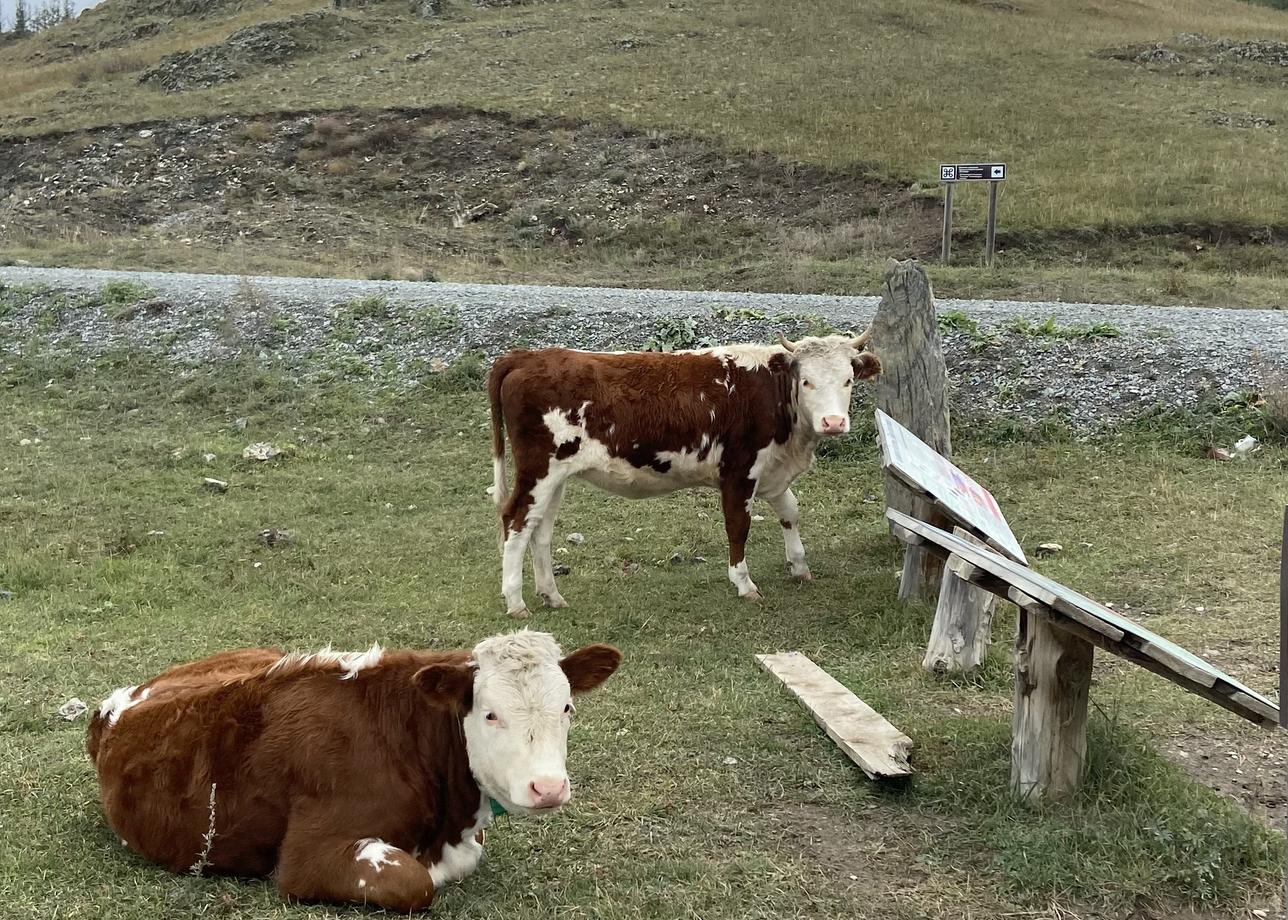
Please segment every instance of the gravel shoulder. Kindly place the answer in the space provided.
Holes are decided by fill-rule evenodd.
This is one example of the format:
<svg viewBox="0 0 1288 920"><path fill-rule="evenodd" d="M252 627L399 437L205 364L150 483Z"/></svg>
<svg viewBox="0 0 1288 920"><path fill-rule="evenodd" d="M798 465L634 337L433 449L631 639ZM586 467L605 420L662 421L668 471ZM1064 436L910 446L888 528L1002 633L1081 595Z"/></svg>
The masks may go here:
<svg viewBox="0 0 1288 920"><path fill-rule="evenodd" d="M652 339L683 348L730 341L771 341L780 331L794 337L823 327L861 330L875 313L877 297L551 287L51 269L0 266L0 282L11 290L0 312L0 361L36 349L91 358L113 350L141 348L191 367L223 362L243 351L306 373L312 368L410 386L466 352L478 351L490 358L512 347L562 345L590 349L641 348ZM1190 407L1206 396L1226 397L1283 384L1288 378L1288 316L1282 311L938 299L956 406L985 415L1004 415L1031 423L1057 415L1078 429L1127 419L1155 405ZM84 304L115 281L147 289L138 310Z"/></svg>

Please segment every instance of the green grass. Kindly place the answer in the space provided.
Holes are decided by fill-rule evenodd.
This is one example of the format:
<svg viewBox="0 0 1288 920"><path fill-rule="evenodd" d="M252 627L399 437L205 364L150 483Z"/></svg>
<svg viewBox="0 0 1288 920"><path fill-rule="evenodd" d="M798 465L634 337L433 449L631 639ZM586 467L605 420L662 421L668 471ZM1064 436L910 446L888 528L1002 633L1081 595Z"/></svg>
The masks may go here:
<svg viewBox="0 0 1288 920"><path fill-rule="evenodd" d="M446 917L747 917L956 918L966 902L982 917L1043 908L1083 916L1143 909L1227 918L1273 903L1283 839L1163 761L1149 740L1182 729L1217 752L1254 743L1257 730L1140 669L1099 659L1086 790L1068 806L1021 808L1004 792L1009 763L1010 615L998 614L997 643L981 676L969 681L935 681L919 669L931 612L894 601L898 551L881 521L881 478L869 434L835 444L799 484L804 537L818 581L801 587L788 581L774 519L753 526L749 562L767 600L758 606L737 600L726 580L717 496L694 492L637 504L572 486L557 531L569 610L538 612L532 624L553 631L566 646L608 640L625 651L624 669L580 710L570 749L575 804L549 821L508 819L489 833L485 867L434 908ZM336 910L283 906L266 883L172 877L124 851L103 824L83 743L83 723L63 723L53 711L71 695L93 702L170 664L234 646L461 646L514 626L500 601L481 361L471 357L414 391L366 385L302 385L286 372L242 364L182 377L124 353L84 368L38 355L13 363L0 379L0 586L14 592L0 619L0 805L7 845L0 849L0 917L93 916L114 920L207 915L242 918L336 916ZM1273 651L1277 513L1288 499L1284 449L1270 446L1250 461L1216 465L1172 444L1183 419L1120 439L995 444L959 427L959 459L995 492L1025 545L1054 538L1069 548L1042 569L1102 597L1153 611L1150 623L1265 690ZM792 700L754 665L754 652L802 649L915 738L918 778L903 792L884 793L861 776ZM241 460L241 448L259 440L294 446L272 465ZM268 549L255 538L267 526L293 530L295 545ZM707 565L669 565L676 550L709 558ZM200 489L205 475L231 482L222 496ZM562 541L574 529L588 536L580 547ZM40 429L41 444L17 447Z"/></svg>

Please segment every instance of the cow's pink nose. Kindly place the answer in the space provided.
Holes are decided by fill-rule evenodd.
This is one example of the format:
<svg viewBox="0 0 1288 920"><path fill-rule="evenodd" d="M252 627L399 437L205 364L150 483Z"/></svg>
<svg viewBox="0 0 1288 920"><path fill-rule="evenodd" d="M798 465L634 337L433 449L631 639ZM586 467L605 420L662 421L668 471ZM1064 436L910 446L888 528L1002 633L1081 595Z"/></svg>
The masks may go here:
<svg viewBox="0 0 1288 920"><path fill-rule="evenodd" d="M849 420L844 416L824 416L822 419L822 429L824 433L843 433Z"/></svg>
<svg viewBox="0 0 1288 920"><path fill-rule="evenodd" d="M570 796L570 784L568 778L542 777L529 782L529 791L533 800L533 808L550 808L560 806L566 803Z"/></svg>

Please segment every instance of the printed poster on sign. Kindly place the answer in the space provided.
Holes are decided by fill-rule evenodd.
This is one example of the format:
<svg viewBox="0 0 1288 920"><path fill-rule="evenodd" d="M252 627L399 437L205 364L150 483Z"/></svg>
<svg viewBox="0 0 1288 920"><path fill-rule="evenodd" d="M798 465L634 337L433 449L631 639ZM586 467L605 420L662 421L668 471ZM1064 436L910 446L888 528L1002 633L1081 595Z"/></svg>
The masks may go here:
<svg viewBox="0 0 1288 920"><path fill-rule="evenodd" d="M957 524L979 533L987 542L1017 562L1027 565L1027 558L990 492L884 412L878 409L876 415L878 438L883 454L885 467L916 491L929 495Z"/></svg>

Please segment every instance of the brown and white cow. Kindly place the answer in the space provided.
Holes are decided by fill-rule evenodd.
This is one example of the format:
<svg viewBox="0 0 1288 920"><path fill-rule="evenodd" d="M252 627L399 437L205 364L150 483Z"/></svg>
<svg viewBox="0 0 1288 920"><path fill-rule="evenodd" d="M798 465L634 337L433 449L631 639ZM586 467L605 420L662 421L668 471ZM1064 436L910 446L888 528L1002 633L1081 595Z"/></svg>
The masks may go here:
<svg viewBox="0 0 1288 920"><path fill-rule="evenodd" d="M236 650L172 668L144 684L119 690L105 700L88 727L88 749L98 773L102 803L109 823L125 845L176 872L203 871L274 878L280 892L293 899L365 903L405 913L429 906L438 887L472 874L482 857L482 830L499 812L538 813L564 805L572 794L564 762L573 695L596 688L617 669L621 653L607 645L591 645L563 657L552 636L526 630L484 640L471 651L438 652L402 650L287 655L272 649Z"/></svg>
<svg viewBox="0 0 1288 920"><path fill-rule="evenodd" d="M781 521L791 574L798 579L811 579L798 529L798 504L790 486L811 465L818 440L849 432L852 383L879 374L880 361L864 348L871 330L856 338L837 335L782 342L781 346L739 345L679 353L589 353L558 348L511 352L496 360L488 379L493 431L494 494L501 520L502 590L511 616L528 615L522 592L524 553L531 542L536 591L550 607L567 606L555 583L551 553L554 524L567 480L576 475L606 490L635 499L692 487L719 488L729 544L729 577L743 598L760 598L743 556L755 497L766 499ZM515 461L514 490L507 487L504 455L507 432Z"/></svg>

